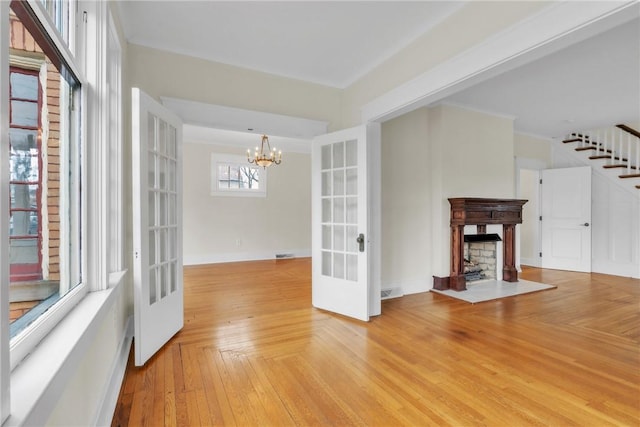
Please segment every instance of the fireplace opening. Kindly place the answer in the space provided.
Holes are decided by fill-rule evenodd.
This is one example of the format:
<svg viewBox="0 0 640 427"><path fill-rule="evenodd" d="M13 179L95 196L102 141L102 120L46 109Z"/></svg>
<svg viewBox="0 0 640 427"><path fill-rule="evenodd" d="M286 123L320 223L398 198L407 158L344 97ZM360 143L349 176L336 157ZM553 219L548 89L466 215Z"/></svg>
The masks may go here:
<svg viewBox="0 0 640 427"><path fill-rule="evenodd" d="M477 234L473 235L464 235L464 275L467 282L483 280L495 280L497 277L497 242L502 240L498 234Z"/></svg>

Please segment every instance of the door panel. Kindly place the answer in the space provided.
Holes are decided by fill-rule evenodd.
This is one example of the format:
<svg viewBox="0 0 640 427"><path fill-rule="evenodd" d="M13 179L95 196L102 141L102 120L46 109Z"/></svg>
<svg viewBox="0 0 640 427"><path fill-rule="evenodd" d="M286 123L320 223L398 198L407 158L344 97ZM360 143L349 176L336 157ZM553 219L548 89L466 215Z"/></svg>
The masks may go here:
<svg viewBox="0 0 640 427"><path fill-rule="evenodd" d="M135 87L132 91L133 115L132 121L133 135L133 161L134 267L135 364L140 367L183 326L183 311L181 197L181 143L182 123L175 115Z"/></svg>
<svg viewBox="0 0 640 427"><path fill-rule="evenodd" d="M586 272L591 272L591 167L579 167L577 168L551 169L542 171L542 267L547 268Z"/></svg>
<svg viewBox="0 0 640 427"><path fill-rule="evenodd" d="M313 258L312 303L316 307L366 321L370 315L379 314L380 297L375 298L375 274L371 274L371 246L369 237L372 232L368 202L370 178L367 168L368 149L377 149L376 140L380 132L372 132L366 125L318 137L314 141L312 157L312 196ZM380 125L369 125L378 129Z"/></svg>

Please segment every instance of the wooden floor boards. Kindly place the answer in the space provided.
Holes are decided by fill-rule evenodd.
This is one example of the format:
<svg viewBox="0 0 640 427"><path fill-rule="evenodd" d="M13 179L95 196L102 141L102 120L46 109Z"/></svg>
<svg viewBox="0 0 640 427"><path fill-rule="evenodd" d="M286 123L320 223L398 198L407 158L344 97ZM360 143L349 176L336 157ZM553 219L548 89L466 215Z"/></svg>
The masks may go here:
<svg viewBox="0 0 640 427"><path fill-rule="evenodd" d="M640 425L640 281L613 276L524 268L521 278L558 285L556 289L473 305L431 292L383 301L383 313L366 324L311 308L310 259L220 264L185 268L185 327L142 368L135 368L130 358L112 426L283 426L287 425L382 426L416 425L569 426Z"/></svg>

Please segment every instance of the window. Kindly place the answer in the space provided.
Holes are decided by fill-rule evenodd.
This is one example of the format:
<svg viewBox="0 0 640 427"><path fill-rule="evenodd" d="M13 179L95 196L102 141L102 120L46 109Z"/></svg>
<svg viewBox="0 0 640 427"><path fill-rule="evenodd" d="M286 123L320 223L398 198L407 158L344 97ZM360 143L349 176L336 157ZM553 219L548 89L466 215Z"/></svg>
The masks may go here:
<svg viewBox="0 0 640 427"><path fill-rule="evenodd" d="M213 153L211 159L211 194L217 196L262 197L266 197L267 179L266 169L248 163L245 157L236 155L222 154Z"/></svg>
<svg viewBox="0 0 640 427"><path fill-rule="evenodd" d="M46 38L44 29L34 17L31 10L24 3L15 2L11 4L9 46L10 50L9 99L9 171L10 175L9 244L10 278L9 292L10 306L10 335L13 340L40 316L82 282L81 253L81 196L80 191L81 151L79 125L79 81L70 70L57 47Z"/></svg>
<svg viewBox="0 0 640 427"><path fill-rule="evenodd" d="M38 77L38 71L15 67L11 67L9 92L10 106L9 134L10 210L9 234L10 256L10 283L42 280L42 234L41 221L42 203L41 199L42 191L42 169L40 136L42 103L41 94L42 92ZM18 310L13 310L14 316Z"/></svg>
<svg viewBox="0 0 640 427"><path fill-rule="evenodd" d="M0 1L0 219L6 226L0 227L0 318L0 423L9 415L10 372L90 290L106 289L109 284L124 277L124 245L122 164L121 55L117 33L112 23L109 29L109 5L105 2L77 2L73 0ZM95 89L89 94L81 92L87 81ZM77 20L82 14L89 18Z"/></svg>

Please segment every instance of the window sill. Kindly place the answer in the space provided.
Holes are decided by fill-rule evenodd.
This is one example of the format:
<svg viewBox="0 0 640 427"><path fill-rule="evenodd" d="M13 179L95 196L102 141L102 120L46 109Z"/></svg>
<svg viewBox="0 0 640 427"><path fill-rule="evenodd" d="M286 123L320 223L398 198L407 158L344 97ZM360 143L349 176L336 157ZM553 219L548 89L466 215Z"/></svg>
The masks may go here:
<svg viewBox="0 0 640 427"><path fill-rule="evenodd" d="M1 427L29 425L45 425L58 400L59 396L89 347L108 313L122 281L118 286L102 291L88 293L78 304L11 373L11 415Z"/></svg>

